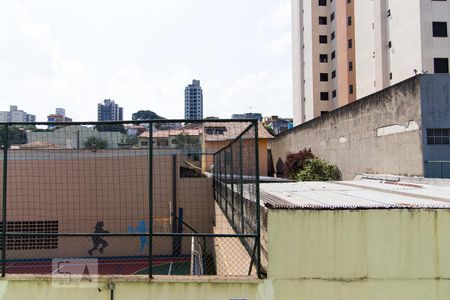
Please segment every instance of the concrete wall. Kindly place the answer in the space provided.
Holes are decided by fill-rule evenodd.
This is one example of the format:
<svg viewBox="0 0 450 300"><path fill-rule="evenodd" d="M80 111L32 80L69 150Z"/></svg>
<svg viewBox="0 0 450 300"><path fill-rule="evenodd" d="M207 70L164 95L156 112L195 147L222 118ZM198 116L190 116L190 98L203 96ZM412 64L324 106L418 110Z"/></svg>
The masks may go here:
<svg viewBox="0 0 450 300"><path fill-rule="evenodd" d="M28 144L37 142L41 142L58 145L71 149L86 149L85 144L89 137L94 137L106 141L108 149L113 149L118 148L118 144L125 140L126 135L122 134L119 132L108 132L93 130L95 129L89 127L76 125L70 125L64 127L58 128L53 131L43 132L27 132L27 140Z"/></svg>
<svg viewBox="0 0 450 300"><path fill-rule="evenodd" d="M421 89L422 111L423 143L424 161L440 161L445 160L450 161L450 145L428 145L426 130L428 128L450 128L450 75L441 74L437 74L432 76L423 76L420 83Z"/></svg>
<svg viewBox="0 0 450 300"><path fill-rule="evenodd" d="M267 284L273 292L273 299L306 299L310 300L319 299L448 299L450 295L450 251L450 238L450 210L390 210L361 210L327 211L321 210L269 211L269 268ZM294 232L286 228L295 228Z"/></svg>
<svg viewBox="0 0 450 300"><path fill-rule="evenodd" d="M269 147L272 151L273 161L285 160L288 153L297 152L305 148L311 148L314 154L335 164L340 168L344 179L352 179L356 174L369 173L375 173L409 175L423 175L421 123L420 108L420 76L405 81L388 89L379 92L329 113L323 117L312 120L284 133L269 141Z"/></svg>
<svg viewBox="0 0 450 300"><path fill-rule="evenodd" d="M54 285L50 279L41 280L37 280L33 278L23 279L18 279L0 280L0 299L4 300L17 299L73 300L86 299L94 300L125 299L160 299L175 300L182 299L191 300L240 299L254 300L263 299L262 291L258 291L260 281L254 280L216 280L212 281L204 280L166 280L162 279L154 280L150 283L144 279L137 280L115 279L110 280L104 279L96 283L90 288L83 288L83 284L79 284L73 283ZM115 285L114 298L111 298L110 292L107 288L107 282L113 281Z"/></svg>
<svg viewBox="0 0 450 300"><path fill-rule="evenodd" d="M269 210L268 216L269 254L268 278L263 280L244 278L230 278L226 280L216 277L179 277L157 276L150 281L144 277L101 277L98 282L78 284L74 282L63 284L51 281L49 277L21 277L9 276L0 282L0 299L110 299L110 292L105 288L108 282L115 282L115 299L192 299L303 300L344 299L353 300L368 299L375 300L406 299L410 300L433 299L448 299L450 295L450 238L450 211L430 209L370 209L363 210Z"/></svg>

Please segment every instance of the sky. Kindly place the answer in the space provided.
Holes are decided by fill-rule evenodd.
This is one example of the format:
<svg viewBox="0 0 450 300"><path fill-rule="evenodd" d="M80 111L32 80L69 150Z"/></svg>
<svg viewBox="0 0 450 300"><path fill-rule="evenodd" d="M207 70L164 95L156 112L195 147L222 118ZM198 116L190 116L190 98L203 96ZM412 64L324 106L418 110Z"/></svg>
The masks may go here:
<svg viewBox="0 0 450 300"><path fill-rule="evenodd" d="M139 110L151 110L166 118L184 118L184 87L194 79L200 80L204 96L204 117L213 116L228 118L234 113L257 112L267 115L292 116L291 27L290 0L59 0L0 0L0 110L9 110L9 105L18 105L20 109L37 116L37 121L46 121L46 116L59 107L66 108L66 115L77 121L97 120L97 104L104 99L113 99L124 108L124 119L131 119L131 114Z"/></svg>

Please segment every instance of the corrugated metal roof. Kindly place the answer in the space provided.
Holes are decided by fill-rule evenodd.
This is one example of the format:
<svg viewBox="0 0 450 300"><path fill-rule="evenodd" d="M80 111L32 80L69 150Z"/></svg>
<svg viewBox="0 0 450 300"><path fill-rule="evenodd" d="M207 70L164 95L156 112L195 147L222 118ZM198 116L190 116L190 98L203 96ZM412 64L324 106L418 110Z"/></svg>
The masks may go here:
<svg viewBox="0 0 450 300"><path fill-rule="evenodd" d="M435 186L401 185L394 185L389 183L379 182L349 181L342 182L308 182L286 183L269 183L261 184L261 200L266 207L274 209L349 209L394 208L450 208L450 187Z"/></svg>

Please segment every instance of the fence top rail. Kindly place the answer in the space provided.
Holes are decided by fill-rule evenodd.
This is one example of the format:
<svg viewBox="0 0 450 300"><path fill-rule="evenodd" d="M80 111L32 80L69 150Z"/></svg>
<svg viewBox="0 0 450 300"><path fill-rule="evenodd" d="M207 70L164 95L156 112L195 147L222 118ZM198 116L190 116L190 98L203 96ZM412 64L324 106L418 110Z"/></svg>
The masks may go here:
<svg viewBox="0 0 450 300"><path fill-rule="evenodd" d="M0 122L0 125L20 125L24 126L37 125L59 125L57 126L66 125L101 125L122 124L126 124L159 123L222 123L226 122L231 123L248 123L252 122L253 123L257 122L257 119L189 119L150 119L146 120L132 120L110 121L89 121L57 122Z"/></svg>

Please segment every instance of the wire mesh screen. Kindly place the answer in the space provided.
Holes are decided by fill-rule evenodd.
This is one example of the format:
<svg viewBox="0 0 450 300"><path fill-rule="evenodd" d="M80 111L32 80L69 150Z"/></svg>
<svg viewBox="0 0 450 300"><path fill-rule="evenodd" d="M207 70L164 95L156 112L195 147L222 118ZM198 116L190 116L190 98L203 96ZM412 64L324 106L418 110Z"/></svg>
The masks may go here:
<svg viewBox="0 0 450 300"><path fill-rule="evenodd" d="M154 120L127 122L47 123L0 125L2 151L0 161L2 212L2 274L28 273L41 274L60 274L73 273L139 275L186 275L255 276L258 270L258 243L259 229L258 218L256 124L252 121L183 121ZM223 156L225 162L218 161L218 156Z"/></svg>
<svg viewBox="0 0 450 300"><path fill-rule="evenodd" d="M217 152L214 157L214 194L218 204L229 226L231 231L243 235L240 239L242 245L251 260L251 264L259 265L259 244L258 240L259 234L259 200L258 190L259 182L258 171L257 126L254 124L250 124L230 143Z"/></svg>

